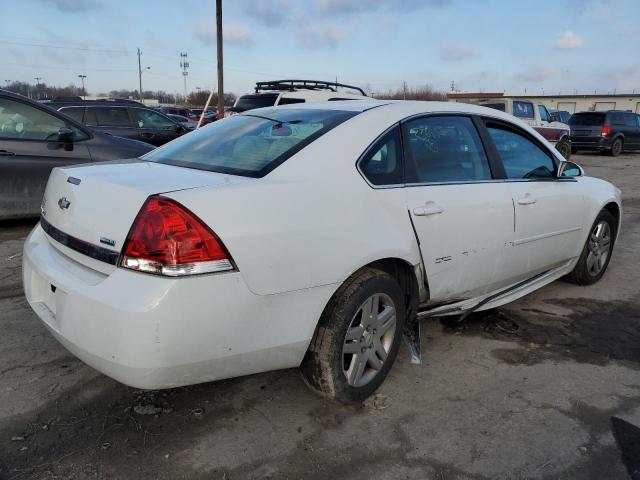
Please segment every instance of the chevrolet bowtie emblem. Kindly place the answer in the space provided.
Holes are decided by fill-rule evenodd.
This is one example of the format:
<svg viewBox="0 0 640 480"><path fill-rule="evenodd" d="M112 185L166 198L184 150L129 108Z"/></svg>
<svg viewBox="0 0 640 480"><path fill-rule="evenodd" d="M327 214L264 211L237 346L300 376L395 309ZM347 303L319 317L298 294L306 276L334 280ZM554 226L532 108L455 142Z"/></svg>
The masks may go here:
<svg viewBox="0 0 640 480"><path fill-rule="evenodd" d="M60 209L68 209L70 205L70 201L65 197L61 197L57 202Z"/></svg>

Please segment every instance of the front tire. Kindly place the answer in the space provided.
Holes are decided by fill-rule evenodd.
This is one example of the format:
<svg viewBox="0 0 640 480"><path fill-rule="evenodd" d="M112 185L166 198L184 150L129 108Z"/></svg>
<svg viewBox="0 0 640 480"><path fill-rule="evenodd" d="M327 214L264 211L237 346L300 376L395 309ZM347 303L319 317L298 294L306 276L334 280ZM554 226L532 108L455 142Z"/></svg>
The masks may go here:
<svg viewBox="0 0 640 480"><path fill-rule="evenodd" d="M559 141L558 141L555 147L558 152L566 159L564 160L569 160L571 156L572 150L570 141L566 138L563 138Z"/></svg>
<svg viewBox="0 0 640 480"><path fill-rule="evenodd" d="M372 394L385 379L397 355L404 327L406 312L403 292L395 279L383 271L366 267L350 277L337 291L323 312L309 349L301 365L301 370L308 385L323 396L345 403L362 401Z"/></svg>
<svg viewBox="0 0 640 480"><path fill-rule="evenodd" d="M601 279L607 269L612 253L615 237L617 230L617 223L613 215L608 210L602 210L599 214L594 223L580 257L574 269L566 278L573 283L580 285L590 285L595 283Z"/></svg>

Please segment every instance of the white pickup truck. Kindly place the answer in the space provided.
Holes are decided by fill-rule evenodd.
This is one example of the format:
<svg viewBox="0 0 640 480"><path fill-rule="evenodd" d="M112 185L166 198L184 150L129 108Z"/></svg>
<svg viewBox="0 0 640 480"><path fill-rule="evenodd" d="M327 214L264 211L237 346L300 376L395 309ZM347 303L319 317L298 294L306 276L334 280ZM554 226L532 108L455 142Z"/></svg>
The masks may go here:
<svg viewBox="0 0 640 480"><path fill-rule="evenodd" d="M535 104L529 100L524 99L502 98L473 100L469 102L479 105L499 110L513 115L524 121L530 125L557 149L565 159L569 159L571 154L570 127L566 124L559 122L552 121L550 114L544 105L540 104Z"/></svg>

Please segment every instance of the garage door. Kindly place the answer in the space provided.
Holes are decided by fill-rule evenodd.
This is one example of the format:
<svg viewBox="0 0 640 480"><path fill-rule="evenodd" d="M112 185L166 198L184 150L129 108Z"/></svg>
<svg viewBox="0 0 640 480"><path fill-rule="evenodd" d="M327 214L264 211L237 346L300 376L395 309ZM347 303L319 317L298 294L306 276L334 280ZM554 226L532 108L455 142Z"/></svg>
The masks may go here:
<svg viewBox="0 0 640 480"><path fill-rule="evenodd" d="M571 114L575 113L576 109L576 103L574 102L558 102L557 106L557 110L566 111L570 112Z"/></svg>
<svg viewBox="0 0 640 480"><path fill-rule="evenodd" d="M615 108L616 103L614 102L596 102L595 105L595 111L599 111L614 110Z"/></svg>

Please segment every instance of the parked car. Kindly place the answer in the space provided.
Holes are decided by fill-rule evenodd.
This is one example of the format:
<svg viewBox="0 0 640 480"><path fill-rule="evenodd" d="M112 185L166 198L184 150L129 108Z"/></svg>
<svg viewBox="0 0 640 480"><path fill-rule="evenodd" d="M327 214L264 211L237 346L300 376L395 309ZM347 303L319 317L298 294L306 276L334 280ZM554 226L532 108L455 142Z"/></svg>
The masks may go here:
<svg viewBox="0 0 640 480"><path fill-rule="evenodd" d="M144 143L94 132L72 119L39 103L9 92L0 90L0 219L28 217L39 215L42 197L51 169L60 166L88 162L137 157L149 151L153 148Z"/></svg>
<svg viewBox="0 0 640 480"><path fill-rule="evenodd" d="M196 128L198 124L198 121L181 115L172 114L168 114L167 116L185 127L189 130L192 130Z"/></svg>
<svg viewBox="0 0 640 480"><path fill-rule="evenodd" d="M584 176L581 167L567 161L531 126L497 110L457 102L330 102L255 110L220 120L145 155L140 161L54 169L45 194L46 212L25 242L23 257L24 290L29 304L56 338L75 355L116 380L138 388L167 388L300 365L309 385L325 396L346 402L360 400L374 392L388 374L404 336L416 360L420 360L418 317L466 314L503 305L564 276L584 286L598 281L606 270L619 229L621 213L621 191L606 181Z"/></svg>
<svg viewBox="0 0 640 480"><path fill-rule="evenodd" d="M117 136L138 140L157 146L163 145L189 131L186 127L162 113L149 108L135 104L116 102L108 102L92 101L94 102L75 105L54 106L62 112L94 130Z"/></svg>
<svg viewBox="0 0 640 480"><path fill-rule="evenodd" d="M529 124L558 150L565 159L569 159L571 154L571 144L570 127L565 123L559 122L553 119L544 105L540 104L535 104L527 99L497 98L475 101L473 103L487 107L496 109L513 115Z"/></svg>
<svg viewBox="0 0 640 480"><path fill-rule="evenodd" d="M640 115L629 112L611 110L603 112L582 112L574 114L570 120L572 147L573 151L582 150L596 150L605 152L612 156L616 156L625 150L640 150Z"/></svg>
<svg viewBox="0 0 640 480"><path fill-rule="evenodd" d="M157 109L166 115L178 115L183 116L189 118L194 118L195 116L192 110L188 108L184 107L178 107L162 106Z"/></svg>
<svg viewBox="0 0 640 480"><path fill-rule="evenodd" d="M276 81L256 82L255 92L238 97L229 115L257 108L309 102L347 100L371 100L360 87L333 82L329 82L310 80L276 80Z"/></svg>
<svg viewBox="0 0 640 480"><path fill-rule="evenodd" d="M555 110L551 109L553 110L549 110L550 120L552 122L558 122L566 124L570 123L569 122L569 120L572 114L569 112L565 110Z"/></svg>

